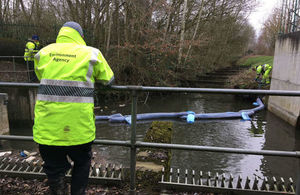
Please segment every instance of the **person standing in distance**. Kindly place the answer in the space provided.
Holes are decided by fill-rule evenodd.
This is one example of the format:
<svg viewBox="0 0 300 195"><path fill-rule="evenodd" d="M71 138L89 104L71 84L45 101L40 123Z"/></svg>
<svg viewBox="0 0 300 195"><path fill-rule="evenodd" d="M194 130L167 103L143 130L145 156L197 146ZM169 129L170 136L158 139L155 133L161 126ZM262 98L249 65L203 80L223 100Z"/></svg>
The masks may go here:
<svg viewBox="0 0 300 195"><path fill-rule="evenodd" d="M110 85L114 79L114 74L102 54L98 49L88 46L83 39L83 31L80 25L75 22L71 21L65 23L60 30L55 43L49 45L40 50L34 57L36 75L40 81L35 108L35 117L33 129L33 137L35 142L39 144L39 149L41 156L44 161L44 170L48 178L48 184L50 187L51 193L59 195L67 193L65 183L65 174L71 167L70 163L67 158L67 155L74 163L72 168L71 191L71 195L84 195L87 186L92 154L91 149L92 142L95 138L94 96L94 86L97 81L105 85Z"/></svg>
<svg viewBox="0 0 300 195"><path fill-rule="evenodd" d="M31 39L29 39L25 46L24 59L28 65L29 77L30 82L36 82L37 80L37 78L34 72L34 56L39 50L39 36L37 35L33 35Z"/></svg>

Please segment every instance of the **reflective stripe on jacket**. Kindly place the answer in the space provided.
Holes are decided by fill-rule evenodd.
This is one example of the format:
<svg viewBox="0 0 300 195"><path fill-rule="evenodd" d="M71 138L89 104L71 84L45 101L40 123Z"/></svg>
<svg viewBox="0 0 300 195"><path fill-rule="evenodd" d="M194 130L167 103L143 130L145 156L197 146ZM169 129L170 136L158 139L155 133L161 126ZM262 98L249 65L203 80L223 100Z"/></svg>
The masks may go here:
<svg viewBox="0 0 300 195"><path fill-rule="evenodd" d="M41 82L38 90L37 99L35 107L35 120L33 130L34 141L40 144L62 146L78 145L90 142L95 139L94 99L93 98L95 81L99 81L106 85L113 80L113 73L106 61L99 50L95 48L87 46L78 32L70 27L63 27L60 31L57 38L56 43L49 45L38 52L35 56L35 71L37 76Z"/></svg>

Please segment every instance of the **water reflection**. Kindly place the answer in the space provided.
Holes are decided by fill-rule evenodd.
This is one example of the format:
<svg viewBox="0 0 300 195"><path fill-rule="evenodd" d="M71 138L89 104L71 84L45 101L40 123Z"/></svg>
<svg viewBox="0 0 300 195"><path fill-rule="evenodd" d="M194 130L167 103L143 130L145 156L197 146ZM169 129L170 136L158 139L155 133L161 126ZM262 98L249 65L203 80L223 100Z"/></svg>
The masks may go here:
<svg viewBox="0 0 300 195"><path fill-rule="evenodd" d="M265 129L265 126L261 120L255 120L257 118L254 116L254 118L252 120L255 120L255 121L250 121L251 124L251 128L248 129L253 134L254 137L262 137L264 134L265 131L264 130ZM255 121L256 121L256 124L255 124Z"/></svg>
<svg viewBox="0 0 300 195"><path fill-rule="evenodd" d="M173 136L173 143L200 145L221 147L242 148L248 148L246 149L256 148L257 143L254 141L250 142L251 137L248 130L251 126L250 121L243 121L239 119L233 120L204 121L191 125L187 129L187 125L180 125L176 126ZM198 152L173 151L172 158L172 166L178 168L186 168L198 170L222 173L243 174L247 175L252 174L253 169L258 168L246 169L245 171L242 160L248 157L245 155L239 155L224 153ZM251 107L251 102L242 102L244 101L237 102L233 96L229 95L223 95L221 99L215 95L206 95L198 99L192 99L196 102L202 102L203 106L203 113L221 112L236 111Z"/></svg>
<svg viewBox="0 0 300 195"><path fill-rule="evenodd" d="M191 126L187 129L186 125L182 126L178 125L173 136L173 142L177 143L213 146L238 148L242 148L256 150L284 150L288 151L299 150L299 145L296 140L300 140L300 134L294 128L271 113L266 111L261 111L254 116L252 121L242 121L238 120L222 121L216 121L205 122ZM298 161L294 158L274 157L255 155L245 155L199 152L173 151L172 160L172 166L178 168L187 168L196 170L209 171L221 173L231 173L234 175L241 175L244 179L248 176L253 179L256 176L261 179L265 176L284 177L286 181L288 177L296 178L296 173L298 169ZM248 103L233 101L236 104L225 104L221 107L220 102L230 102L231 98L227 97L223 97L222 101L209 97L209 104L203 104L209 106L205 107L205 112L220 112L220 107L237 111L240 107L249 108Z"/></svg>
<svg viewBox="0 0 300 195"><path fill-rule="evenodd" d="M300 132L296 130L287 123L283 121L272 113L268 112L266 116L267 126L265 134L266 140L263 146L263 149L268 150L294 151L300 151L300 146L299 142L300 138ZM296 174L298 169L299 163L297 159L295 158L277 157L279 158L267 156L262 159L261 165L261 169L264 175L268 175L281 176L285 178L291 177L296 178Z"/></svg>

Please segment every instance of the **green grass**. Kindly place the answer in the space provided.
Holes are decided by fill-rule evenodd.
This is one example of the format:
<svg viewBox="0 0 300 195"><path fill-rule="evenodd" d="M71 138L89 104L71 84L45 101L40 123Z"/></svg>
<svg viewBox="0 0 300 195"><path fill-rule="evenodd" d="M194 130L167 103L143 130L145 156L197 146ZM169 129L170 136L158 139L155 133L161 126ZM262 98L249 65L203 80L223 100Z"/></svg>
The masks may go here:
<svg viewBox="0 0 300 195"><path fill-rule="evenodd" d="M269 65L273 66L273 61L274 57L272 56L249 56L251 57L247 57L240 59L237 63L238 65L245 66L253 66L265 64L271 64Z"/></svg>

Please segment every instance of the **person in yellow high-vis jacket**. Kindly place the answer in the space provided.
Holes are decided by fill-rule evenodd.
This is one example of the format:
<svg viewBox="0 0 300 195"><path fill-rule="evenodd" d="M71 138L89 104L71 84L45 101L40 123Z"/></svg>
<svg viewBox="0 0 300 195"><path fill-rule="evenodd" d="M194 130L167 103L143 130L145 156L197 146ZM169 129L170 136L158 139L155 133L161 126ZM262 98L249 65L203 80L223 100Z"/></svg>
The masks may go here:
<svg viewBox="0 0 300 195"><path fill-rule="evenodd" d="M25 46L24 59L26 61L28 70L29 72L29 79L32 83L33 82L37 81L37 78L34 72L34 56L39 50L39 36L37 35L33 35L31 39L27 42Z"/></svg>
<svg viewBox="0 0 300 195"><path fill-rule="evenodd" d="M253 68L256 72L256 79L254 80L259 81L260 81L262 85L263 84L270 84L270 76L272 68L272 66L268 64L262 64L264 65L259 65Z"/></svg>
<svg viewBox="0 0 300 195"><path fill-rule="evenodd" d="M33 129L33 140L39 144L40 153L44 161L44 170L48 177L48 183L53 194L65 194L64 178L66 171L72 167L67 159L67 155L74 163L72 171L71 190L71 194L85 194L88 178L91 160L91 145L95 137L94 97L93 99L95 82L99 82L105 85L110 85L114 78L114 75L106 60L98 49L87 46L83 38L83 32L81 26L75 22L68 22L63 25L59 32L56 42L45 47L38 52L34 57L36 75L40 81L35 108L35 117Z"/></svg>

